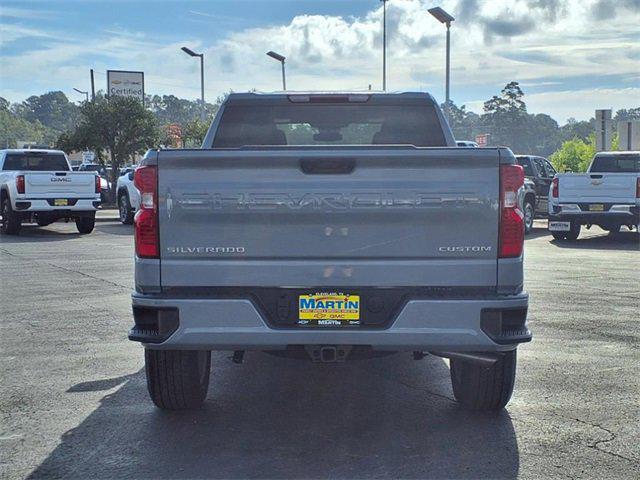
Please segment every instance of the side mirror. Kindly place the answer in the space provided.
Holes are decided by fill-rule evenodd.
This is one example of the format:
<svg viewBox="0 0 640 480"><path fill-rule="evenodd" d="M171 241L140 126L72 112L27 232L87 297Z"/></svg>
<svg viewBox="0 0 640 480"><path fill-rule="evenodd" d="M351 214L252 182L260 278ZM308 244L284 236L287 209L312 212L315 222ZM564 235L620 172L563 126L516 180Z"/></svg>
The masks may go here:
<svg viewBox="0 0 640 480"><path fill-rule="evenodd" d="M128 179L132 181L134 180L134 173L133 171L128 173Z"/></svg>

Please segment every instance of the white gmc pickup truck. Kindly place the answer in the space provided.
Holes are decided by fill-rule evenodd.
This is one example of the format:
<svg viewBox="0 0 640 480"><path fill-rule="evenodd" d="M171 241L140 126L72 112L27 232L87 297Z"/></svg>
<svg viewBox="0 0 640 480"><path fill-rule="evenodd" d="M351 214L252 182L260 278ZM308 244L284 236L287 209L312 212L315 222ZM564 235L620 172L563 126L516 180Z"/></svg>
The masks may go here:
<svg viewBox="0 0 640 480"><path fill-rule="evenodd" d="M73 172L64 152L55 150L0 149L0 209L2 216L0 230L2 234L15 235L19 233L23 222L35 221L39 226L45 226L60 219L74 219L79 233L90 233L94 227L96 211L100 204L100 177L93 172Z"/></svg>
<svg viewBox="0 0 640 480"><path fill-rule="evenodd" d="M595 155L587 172L583 174L572 173L558 174L553 179L549 196L549 229L556 240L577 240L582 224L587 226L596 225L613 233L618 232L623 225L640 230L640 151L615 152L600 152Z"/></svg>

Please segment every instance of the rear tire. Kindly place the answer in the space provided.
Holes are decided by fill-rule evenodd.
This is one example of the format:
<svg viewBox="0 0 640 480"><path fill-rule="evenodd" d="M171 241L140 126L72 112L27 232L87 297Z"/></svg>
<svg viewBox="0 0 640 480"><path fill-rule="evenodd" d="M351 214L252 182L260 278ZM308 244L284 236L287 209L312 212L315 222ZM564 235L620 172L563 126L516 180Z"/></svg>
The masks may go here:
<svg viewBox="0 0 640 480"><path fill-rule="evenodd" d="M148 391L153 402L157 407L167 410L174 410L195 409L202 405L206 397L208 389L211 363L211 356L209 351L174 350L157 350L145 349L145 366Z"/></svg>
<svg viewBox="0 0 640 480"><path fill-rule="evenodd" d="M533 204L529 200L525 200L523 210L524 208L524 218L525 234L530 233L533 227L534 220L535 214L535 208Z"/></svg>
<svg viewBox="0 0 640 480"><path fill-rule="evenodd" d="M504 408L510 399L514 388L517 352L515 351L505 352L493 365L488 367L458 359L450 359L450 373L454 396L464 407L473 410L487 410L496 411Z"/></svg>
<svg viewBox="0 0 640 480"><path fill-rule="evenodd" d="M610 226L607 228L605 229L608 231L609 235L614 235L619 234L621 229L622 225L619 225L615 226Z"/></svg>
<svg viewBox="0 0 640 480"><path fill-rule="evenodd" d="M119 217L122 224L129 225L133 223L134 216L134 212L132 210L128 196L126 193L121 193L118 198Z"/></svg>
<svg viewBox="0 0 640 480"><path fill-rule="evenodd" d="M7 235L18 235L20 231L21 227L22 220L21 216L12 209L11 202L10 198L6 198L2 204L2 221L0 225L0 233Z"/></svg>
<svg viewBox="0 0 640 480"><path fill-rule="evenodd" d="M88 234L92 232L94 228L95 224L95 212L92 216L87 216L79 217L75 219L76 226L80 234Z"/></svg>

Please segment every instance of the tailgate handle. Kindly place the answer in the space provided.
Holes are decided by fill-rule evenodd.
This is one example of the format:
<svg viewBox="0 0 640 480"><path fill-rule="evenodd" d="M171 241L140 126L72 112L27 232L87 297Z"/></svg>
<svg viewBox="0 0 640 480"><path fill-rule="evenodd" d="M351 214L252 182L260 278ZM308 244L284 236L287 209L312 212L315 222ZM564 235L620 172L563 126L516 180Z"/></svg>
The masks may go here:
<svg viewBox="0 0 640 480"><path fill-rule="evenodd" d="M352 173L355 168L355 160L351 159L342 159L338 158L334 159L328 159L325 158L321 159L305 159L300 162L302 171L306 174L347 174Z"/></svg>
<svg viewBox="0 0 640 480"><path fill-rule="evenodd" d="M595 179L599 179L603 178L603 175L599 174L594 174L590 175L590 178Z"/></svg>
<svg viewBox="0 0 640 480"><path fill-rule="evenodd" d="M55 172L55 176L66 176L67 174L67 172Z"/></svg>

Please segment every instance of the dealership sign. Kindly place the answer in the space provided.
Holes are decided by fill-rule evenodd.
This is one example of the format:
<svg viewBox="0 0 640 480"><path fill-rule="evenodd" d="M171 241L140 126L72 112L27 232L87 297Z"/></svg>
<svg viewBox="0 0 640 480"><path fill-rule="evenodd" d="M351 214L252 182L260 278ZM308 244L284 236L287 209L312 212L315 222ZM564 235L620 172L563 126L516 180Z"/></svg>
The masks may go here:
<svg viewBox="0 0 640 480"><path fill-rule="evenodd" d="M120 96L137 98L144 103L144 73L142 72L111 70L107 70L107 82L108 96Z"/></svg>

